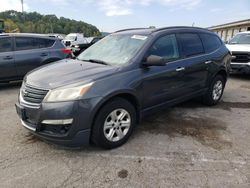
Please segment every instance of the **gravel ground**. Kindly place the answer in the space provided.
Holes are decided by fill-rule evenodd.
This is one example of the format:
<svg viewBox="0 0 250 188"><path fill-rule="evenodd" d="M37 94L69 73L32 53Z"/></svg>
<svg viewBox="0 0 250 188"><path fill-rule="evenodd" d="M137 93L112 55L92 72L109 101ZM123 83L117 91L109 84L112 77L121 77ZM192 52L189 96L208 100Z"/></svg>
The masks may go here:
<svg viewBox="0 0 250 188"><path fill-rule="evenodd" d="M44 142L31 135L21 124L15 112L14 104L17 99L19 84L0 86L0 124L1 128L0 143L0 187L128 187L245 187L250 187L250 76L235 76L229 79L222 102L216 107L206 107L195 101L191 101L151 116L144 120L137 128L129 142L120 148L108 151L91 146L78 149L65 148Z"/></svg>

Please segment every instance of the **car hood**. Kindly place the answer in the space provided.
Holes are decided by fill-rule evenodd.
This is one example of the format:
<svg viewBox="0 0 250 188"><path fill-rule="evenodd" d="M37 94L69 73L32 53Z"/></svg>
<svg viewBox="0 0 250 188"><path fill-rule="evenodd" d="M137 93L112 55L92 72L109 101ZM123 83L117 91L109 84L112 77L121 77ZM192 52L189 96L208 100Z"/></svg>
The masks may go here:
<svg viewBox="0 0 250 188"><path fill-rule="evenodd" d="M26 75L25 80L26 83L32 86L48 89L52 89L65 86L67 85L81 83L85 83L99 79L108 75L114 74L119 69L116 67L105 65L80 61L76 60L66 59L67 60L62 60L49 65L44 66L34 70Z"/></svg>
<svg viewBox="0 0 250 188"><path fill-rule="evenodd" d="M250 52L250 44L230 44L226 45L228 49L232 52Z"/></svg>

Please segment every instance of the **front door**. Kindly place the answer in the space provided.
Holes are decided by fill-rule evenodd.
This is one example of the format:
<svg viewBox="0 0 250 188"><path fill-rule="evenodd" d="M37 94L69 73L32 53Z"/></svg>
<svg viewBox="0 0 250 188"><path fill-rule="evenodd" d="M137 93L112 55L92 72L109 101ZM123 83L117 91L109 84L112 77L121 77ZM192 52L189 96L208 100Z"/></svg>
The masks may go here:
<svg viewBox="0 0 250 188"><path fill-rule="evenodd" d="M180 59L180 55L179 52L176 38L175 34L170 34L161 37L155 41L148 51L146 56L152 55L156 55L164 58L168 61L165 66L154 66L146 67L142 68L143 82L143 109L149 109L156 106L175 100L185 95L186 91L185 92L186 85L185 70L185 66L184 61Z"/></svg>

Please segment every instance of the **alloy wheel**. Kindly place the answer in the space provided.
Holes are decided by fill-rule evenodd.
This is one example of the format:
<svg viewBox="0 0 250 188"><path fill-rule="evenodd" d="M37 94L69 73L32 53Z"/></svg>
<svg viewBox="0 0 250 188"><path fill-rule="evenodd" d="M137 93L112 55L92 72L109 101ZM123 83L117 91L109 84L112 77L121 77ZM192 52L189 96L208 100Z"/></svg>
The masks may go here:
<svg viewBox="0 0 250 188"><path fill-rule="evenodd" d="M131 125L131 118L129 112L124 109L115 109L108 115L104 123L104 129L103 127L104 134L106 138L107 139L112 142L116 142L121 140L121 139L125 137L129 130Z"/></svg>

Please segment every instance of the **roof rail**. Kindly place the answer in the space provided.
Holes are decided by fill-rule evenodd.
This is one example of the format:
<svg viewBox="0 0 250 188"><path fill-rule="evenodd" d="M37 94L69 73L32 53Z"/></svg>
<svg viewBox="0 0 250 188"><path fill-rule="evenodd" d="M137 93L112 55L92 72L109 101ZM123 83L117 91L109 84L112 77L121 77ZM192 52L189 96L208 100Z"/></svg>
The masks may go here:
<svg viewBox="0 0 250 188"><path fill-rule="evenodd" d="M124 31L137 30L150 29L152 28L127 28L129 29L124 29L116 31L113 33L123 32Z"/></svg>
<svg viewBox="0 0 250 188"><path fill-rule="evenodd" d="M10 35L4 33L0 33L0 37L5 37Z"/></svg>
<svg viewBox="0 0 250 188"><path fill-rule="evenodd" d="M160 28L153 30L153 32L162 31L162 30L171 29L176 29L181 28L186 29L184 28L189 29L195 29L208 30L203 28L198 27L188 26L172 26L170 27L166 27Z"/></svg>

